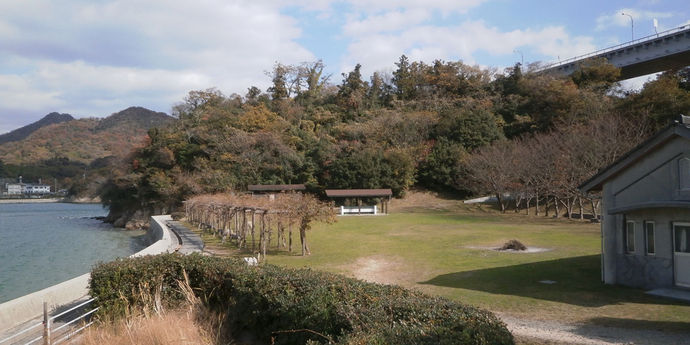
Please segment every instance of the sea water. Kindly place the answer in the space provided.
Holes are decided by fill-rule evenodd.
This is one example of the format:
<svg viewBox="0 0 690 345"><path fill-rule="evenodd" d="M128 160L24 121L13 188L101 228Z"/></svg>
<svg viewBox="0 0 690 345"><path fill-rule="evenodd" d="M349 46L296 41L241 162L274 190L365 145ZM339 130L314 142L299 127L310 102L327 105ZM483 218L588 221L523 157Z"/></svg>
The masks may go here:
<svg viewBox="0 0 690 345"><path fill-rule="evenodd" d="M145 232L117 229L94 218L106 216L107 210L96 204L42 203L24 203L22 204L0 204L0 303L34 292L89 272L95 263L113 260L117 257L127 257L145 247Z"/></svg>

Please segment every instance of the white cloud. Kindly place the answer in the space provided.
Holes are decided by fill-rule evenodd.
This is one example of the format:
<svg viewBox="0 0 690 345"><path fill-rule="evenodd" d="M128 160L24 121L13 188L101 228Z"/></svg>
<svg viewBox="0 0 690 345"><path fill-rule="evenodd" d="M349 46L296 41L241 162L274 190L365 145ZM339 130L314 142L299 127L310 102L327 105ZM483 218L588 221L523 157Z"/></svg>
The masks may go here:
<svg viewBox="0 0 690 345"><path fill-rule="evenodd" d="M423 25L393 33L385 32L354 37L342 67L343 71L350 70L355 63L362 63L365 74L391 67L391 61L396 61L403 52L412 60L430 62L435 59L455 57L469 64L478 63L474 56L479 52L485 52L495 56L511 54L518 48L525 48L553 58L575 56L595 50L592 39L587 37L571 37L563 27L548 27L537 30L529 29L504 32L497 28L488 26L482 21L465 21L458 26L446 27Z"/></svg>
<svg viewBox="0 0 690 345"><path fill-rule="evenodd" d="M349 3L357 8L358 10L368 12L374 12L384 10L392 10L404 8L407 9L434 9L442 11L450 11L463 13L470 9L478 6L487 0L428 0L424 1L414 0L379 0L375 1L365 0L350 0Z"/></svg>
<svg viewBox="0 0 690 345"><path fill-rule="evenodd" d="M600 31L614 26L621 27L631 27L631 21L629 15L632 17L634 24L636 20L638 25L644 21L650 21L654 19L669 18L674 16L674 13L668 12L648 11L630 8L623 8L609 14L599 16L596 21L596 30ZM627 14L625 16L621 13Z"/></svg>
<svg viewBox="0 0 690 345"><path fill-rule="evenodd" d="M266 88L270 81L262 74L276 62L297 63L314 59L313 54L295 41L302 34L298 23L292 18L281 13L281 5L272 1L247 1L201 0L192 2L180 0L152 1L119 0L100 2L85 1L57 2L46 0L27 0L18 2L0 2L0 37L0 90L0 116L17 107L46 113L53 110L75 112L79 115L104 116L132 105L148 106L160 111L169 111L172 104L180 101L189 90L216 87L227 93L237 92L243 94L250 85Z"/></svg>
<svg viewBox="0 0 690 345"><path fill-rule="evenodd" d="M406 28L417 25L431 18L431 12L426 9L411 9L409 10L394 10L381 14L368 16L362 19L350 19L345 26L343 30L346 35L356 37L376 33L397 31Z"/></svg>

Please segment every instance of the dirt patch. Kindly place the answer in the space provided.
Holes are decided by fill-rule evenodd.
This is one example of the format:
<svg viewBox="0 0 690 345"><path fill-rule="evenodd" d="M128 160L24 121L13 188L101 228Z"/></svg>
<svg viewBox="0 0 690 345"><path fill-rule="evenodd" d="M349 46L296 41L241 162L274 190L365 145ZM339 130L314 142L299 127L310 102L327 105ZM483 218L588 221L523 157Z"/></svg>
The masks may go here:
<svg viewBox="0 0 690 345"><path fill-rule="evenodd" d="M437 193L428 191L408 191L403 199L392 199L389 205L389 209L391 212L396 211L401 211L414 212L415 210L419 211L420 209L433 210L448 210L457 208L461 201L459 200L448 198L441 196Z"/></svg>
<svg viewBox="0 0 690 345"><path fill-rule="evenodd" d="M349 272L355 278L371 282L390 285L394 284L401 285L406 281L414 281L414 280L404 261L398 257L392 257L377 255L378 256L362 257L358 258L353 264L343 266L343 269Z"/></svg>

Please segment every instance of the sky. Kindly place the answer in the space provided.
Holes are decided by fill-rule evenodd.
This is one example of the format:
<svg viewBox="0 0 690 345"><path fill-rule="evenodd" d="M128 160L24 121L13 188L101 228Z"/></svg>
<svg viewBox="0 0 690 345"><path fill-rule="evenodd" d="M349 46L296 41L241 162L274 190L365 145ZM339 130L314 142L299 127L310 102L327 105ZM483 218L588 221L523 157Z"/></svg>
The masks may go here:
<svg viewBox="0 0 690 345"><path fill-rule="evenodd" d="M51 112L69 113L76 117L104 117L134 105L169 113L174 105L183 101L189 91L216 88L225 94L245 95L251 85L264 90L271 85L267 73L276 62L290 65L322 59L333 84L342 82L341 73L351 71L358 62L366 79L375 71L391 72L402 53L414 61L432 62L437 59L495 68L499 71L518 62L552 62L586 53L656 33L652 22L657 19L659 32L690 23L690 8L685 0L580 1L514 0L349 0L343 1L315 0L272 1L268 0L146 0L0 0L0 134L36 121ZM627 83L632 88L641 86L644 80Z"/></svg>

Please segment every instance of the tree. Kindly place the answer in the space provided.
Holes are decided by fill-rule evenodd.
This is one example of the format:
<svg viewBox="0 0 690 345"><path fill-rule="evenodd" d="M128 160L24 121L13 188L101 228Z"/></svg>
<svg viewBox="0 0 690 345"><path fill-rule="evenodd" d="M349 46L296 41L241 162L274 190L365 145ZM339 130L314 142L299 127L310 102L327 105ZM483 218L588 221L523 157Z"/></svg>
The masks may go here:
<svg viewBox="0 0 690 345"><path fill-rule="evenodd" d="M659 129L669 124L681 114L690 114L690 91L682 87L688 82L683 80L683 76L672 71L663 73L655 80L645 83L643 88L639 93L630 95L622 102L619 108L622 112L629 113L638 118L638 121L645 121L651 124L654 128Z"/></svg>
<svg viewBox="0 0 690 345"><path fill-rule="evenodd" d="M611 89L617 82L620 77L621 70L608 62L605 58L592 58L580 62L579 66L570 76L574 83L580 88L589 88L601 92L605 92Z"/></svg>
<svg viewBox="0 0 690 345"><path fill-rule="evenodd" d="M450 107L441 111L440 115L440 119L436 127L436 133L437 137L444 137L452 141L459 143L469 151L482 147L502 138L503 134L498 123L500 119L493 115L485 105L481 104L468 104L464 106Z"/></svg>
<svg viewBox="0 0 690 345"><path fill-rule="evenodd" d="M404 100L412 100L415 96L415 80L414 76L412 72L410 63L408 59L405 55L402 55L399 60L400 61L394 64L398 67L393 73L393 83L396 89L396 93L399 99Z"/></svg>
<svg viewBox="0 0 690 345"><path fill-rule="evenodd" d="M425 158L418 169L418 182L428 188L437 190L462 189L458 183L466 172L464 169L464 161L469 157L461 143L453 142L444 137L440 137L435 143L431 151Z"/></svg>
<svg viewBox="0 0 690 345"><path fill-rule="evenodd" d="M255 102L257 101L260 94L261 94L261 90L257 87L255 86L251 86L248 90L246 95L245 96L246 100L249 102Z"/></svg>
<svg viewBox="0 0 690 345"><path fill-rule="evenodd" d="M309 104L322 96L323 90L331 76L329 75L324 76L323 73L325 66L321 59L311 63L303 63L299 68L299 73L306 83L307 90L298 95L298 99L307 104Z"/></svg>
<svg viewBox="0 0 690 345"><path fill-rule="evenodd" d="M507 205L504 195L511 190L511 185L515 180L511 174L514 170L513 168L516 164L515 159L517 159L513 153L513 148L510 142L504 140L496 142L492 145L483 147L468 159L467 164L470 176L474 182L474 190L479 193L489 193L496 197L502 212L505 212Z"/></svg>
<svg viewBox="0 0 690 345"><path fill-rule="evenodd" d="M524 101L518 109L519 113L529 116L534 127L539 131L547 131L554 128L555 124L565 119L573 108L581 105L580 98L580 93L576 85L569 79L556 78L549 75L529 75L531 76L522 78L519 86L520 90L520 94L524 97Z"/></svg>
<svg viewBox="0 0 690 345"><path fill-rule="evenodd" d="M362 188L366 189L377 188L390 188L395 196L402 196L407 189L414 183L414 162L408 153L402 150L392 150L384 151L355 144L343 147L338 155L325 169L326 178L323 184L331 188Z"/></svg>
<svg viewBox="0 0 690 345"><path fill-rule="evenodd" d="M283 65L277 62L274 66L273 71L268 75L271 77L272 85L267 91L271 94L272 99L275 100L285 99L289 97L288 80L288 75L290 72L290 67Z"/></svg>
<svg viewBox="0 0 690 345"><path fill-rule="evenodd" d="M359 112L363 105L365 96L368 90L368 86L366 82L362 80L360 71L361 65L357 64L354 69L354 70L346 74L342 73L343 79L342 85L339 88L338 95L337 93L338 104L350 112Z"/></svg>

